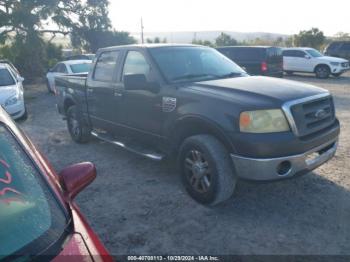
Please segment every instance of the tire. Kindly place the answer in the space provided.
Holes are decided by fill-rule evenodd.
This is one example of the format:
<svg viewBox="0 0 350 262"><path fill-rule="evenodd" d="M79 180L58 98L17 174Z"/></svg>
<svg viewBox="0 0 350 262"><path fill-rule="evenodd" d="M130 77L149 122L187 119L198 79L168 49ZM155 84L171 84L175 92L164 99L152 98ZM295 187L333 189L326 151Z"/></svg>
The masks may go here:
<svg viewBox="0 0 350 262"><path fill-rule="evenodd" d="M343 74L341 73L333 73L332 75L335 77L339 77Z"/></svg>
<svg viewBox="0 0 350 262"><path fill-rule="evenodd" d="M53 92L53 91L50 86L49 80L47 78L46 83L46 84L48 91L48 93L52 94Z"/></svg>
<svg viewBox="0 0 350 262"><path fill-rule="evenodd" d="M290 76L294 74L294 72L292 71L285 71L288 76Z"/></svg>
<svg viewBox="0 0 350 262"><path fill-rule="evenodd" d="M178 163L181 174L182 181L186 190L193 199L202 204L214 206L227 200L231 197L234 192L237 179L229 154L225 147L214 137L210 135L196 135L186 139L183 143L180 148L178 159Z"/></svg>
<svg viewBox="0 0 350 262"><path fill-rule="evenodd" d="M76 106L75 105L70 107L69 107L67 111L67 127L70 134L73 140L78 143L87 143L90 139L90 129L88 126L81 117Z"/></svg>
<svg viewBox="0 0 350 262"><path fill-rule="evenodd" d="M19 118L17 119L20 121L24 121L28 119L28 112L26 107L25 106L25 111L23 115Z"/></svg>
<svg viewBox="0 0 350 262"><path fill-rule="evenodd" d="M316 77L322 79L326 79L328 78L330 74L330 70L328 66L324 65L320 65L316 67L315 70Z"/></svg>

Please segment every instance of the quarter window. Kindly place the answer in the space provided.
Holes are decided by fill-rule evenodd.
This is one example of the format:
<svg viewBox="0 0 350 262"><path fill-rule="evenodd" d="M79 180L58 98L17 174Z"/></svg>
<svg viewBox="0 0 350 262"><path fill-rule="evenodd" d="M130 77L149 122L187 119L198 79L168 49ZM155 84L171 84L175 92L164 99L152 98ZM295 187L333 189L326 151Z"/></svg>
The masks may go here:
<svg viewBox="0 0 350 262"><path fill-rule="evenodd" d="M119 55L119 51L109 51L101 54L97 60L94 72L93 79L97 81L107 82L111 82L113 80L114 72L117 62Z"/></svg>

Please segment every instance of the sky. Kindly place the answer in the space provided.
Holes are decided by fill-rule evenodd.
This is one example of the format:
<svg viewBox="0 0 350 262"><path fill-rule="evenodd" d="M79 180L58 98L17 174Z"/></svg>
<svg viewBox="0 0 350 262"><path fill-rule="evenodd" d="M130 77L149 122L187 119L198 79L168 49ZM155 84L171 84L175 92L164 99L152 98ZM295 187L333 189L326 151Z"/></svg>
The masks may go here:
<svg viewBox="0 0 350 262"><path fill-rule="evenodd" d="M110 18L115 29L132 32L136 32L140 31L140 20L143 16L144 32L209 31L265 32L288 34L293 34L297 33L301 30L307 30L313 27L317 27L324 32L326 36L331 36L338 32L350 32L349 12L350 8L350 0L318 0L242 0L240 1L230 0L115 0L110 0Z"/></svg>

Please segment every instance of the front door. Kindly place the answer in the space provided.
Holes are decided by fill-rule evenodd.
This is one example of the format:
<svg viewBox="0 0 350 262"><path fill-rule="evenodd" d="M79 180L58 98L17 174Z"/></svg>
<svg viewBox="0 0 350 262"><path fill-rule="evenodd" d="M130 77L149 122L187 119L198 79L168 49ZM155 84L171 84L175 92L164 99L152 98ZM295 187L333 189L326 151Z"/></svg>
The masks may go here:
<svg viewBox="0 0 350 262"><path fill-rule="evenodd" d="M121 107L120 110L122 115L120 117L120 123L130 131L135 131L140 134L145 134L145 137L158 137L161 132L162 117L161 98L159 91L149 90L146 88L142 90L125 89L124 82L124 76L129 75L138 74L144 75L149 85L156 85L155 77L149 62L144 54L139 51L129 51L126 55L120 85L116 91L119 95L115 96L115 100L119 102Z"/></svg>

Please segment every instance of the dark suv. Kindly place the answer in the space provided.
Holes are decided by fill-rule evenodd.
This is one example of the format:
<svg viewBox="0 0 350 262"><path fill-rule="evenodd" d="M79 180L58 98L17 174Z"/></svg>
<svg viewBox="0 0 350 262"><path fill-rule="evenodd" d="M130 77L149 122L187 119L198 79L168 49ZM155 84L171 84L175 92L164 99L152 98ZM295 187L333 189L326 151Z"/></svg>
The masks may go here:
<svg viewBox="0 0 350 262"><path fill-rule="evenodd" d="M324 52L326 55L331 56L343 58L349 60L350 60L350 41L336 41L331 43L325 48Z"/></svg>
<svg viewBox="0 0 350 262"><path fill-rule="evenodd" d="M278 47L256 46L235 46L231 47L223 47L217 48L217 50L245 69L249 74L254 75L260 75L278 77L283 77L283 62L282 49Z"/></svg>

